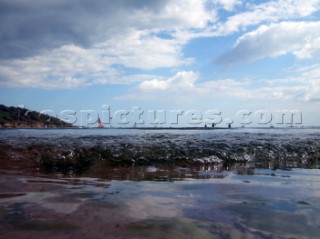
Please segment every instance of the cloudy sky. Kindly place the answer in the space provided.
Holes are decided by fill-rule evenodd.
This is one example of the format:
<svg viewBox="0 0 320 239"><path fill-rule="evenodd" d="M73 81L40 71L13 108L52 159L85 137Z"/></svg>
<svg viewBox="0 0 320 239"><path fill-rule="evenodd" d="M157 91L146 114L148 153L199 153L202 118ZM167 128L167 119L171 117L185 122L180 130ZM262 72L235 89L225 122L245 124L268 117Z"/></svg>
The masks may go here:
<svg viewBox="0 0 320 239"><path fill-rule="evenodd" d="M320 126L320 0L280 0L276 1L206 0L69 0L0 0L0 103L13 106L22 105L34 110L50 109L57 112L67 109L77 110L88 109L100 110L102 105L107 104L111 107L111 111L139 106L143 109L187 110L194 109L201 111L212 110L221 111L224 117L233 117L238 110L258 111L299 110L303 113L303 124Z"/></svg>

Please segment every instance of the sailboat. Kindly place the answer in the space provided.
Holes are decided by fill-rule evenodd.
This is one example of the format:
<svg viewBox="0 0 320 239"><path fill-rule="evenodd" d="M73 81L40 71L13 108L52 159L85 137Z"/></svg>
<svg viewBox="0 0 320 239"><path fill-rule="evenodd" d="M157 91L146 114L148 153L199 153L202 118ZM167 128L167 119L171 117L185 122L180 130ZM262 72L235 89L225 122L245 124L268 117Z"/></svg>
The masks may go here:
<svg viewBox="0 0 320 239"><path fill-rule="evenodd" d="M98 128L104 128L104 126L100 119L100 117L98 117Z"/></svg>

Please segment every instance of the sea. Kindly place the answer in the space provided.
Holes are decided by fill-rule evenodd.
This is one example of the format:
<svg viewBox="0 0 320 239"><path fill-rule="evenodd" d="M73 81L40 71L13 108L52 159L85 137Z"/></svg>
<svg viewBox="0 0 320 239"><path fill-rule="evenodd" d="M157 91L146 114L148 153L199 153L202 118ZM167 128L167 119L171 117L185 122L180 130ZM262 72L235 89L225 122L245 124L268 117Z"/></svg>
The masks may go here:
<svg viewBox="0 0 320 239"><path fill-rule="evenodd" d="M320 128L234 128L230 129L99 129L0 129L0 232L1 238L126 238L235 238L261 239L274 238L319 238L320 232Z"/></svg>

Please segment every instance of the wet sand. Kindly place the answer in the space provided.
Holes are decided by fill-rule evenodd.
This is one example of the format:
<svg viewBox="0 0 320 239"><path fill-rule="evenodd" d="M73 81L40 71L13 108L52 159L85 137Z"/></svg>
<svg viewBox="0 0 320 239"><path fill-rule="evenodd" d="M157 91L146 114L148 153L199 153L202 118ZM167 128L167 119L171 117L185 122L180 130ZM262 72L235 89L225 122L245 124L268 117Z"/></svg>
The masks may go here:
<svg viewBox="0 0 320 239"><path fill-rule="evenodd" d="M224 177L212 177L208 179L195 179L191 176L169 181L153 181L107 180L99 178L83 177L68 177L58 174L27 176L23 173L14 171L0 171L0 228L1 238L145 238L317 238L320 233L320 220L318 216L320 211L320 171L310 169L277 170L259 169L251 169L249 173L230 171L206 171L212 175L218 174Z"/></svg>
<svg viewBox="0 0 320 239"><path fill-rule="evenodd" d="M199 131L149 131L47 130L1 130L0 139L0 239L75 238L151 238L156 239L165 238L246 238L250 239L317 238L320 233L320 172L319 168L320 156L320 131L308 130L247 130Z"/></svg>

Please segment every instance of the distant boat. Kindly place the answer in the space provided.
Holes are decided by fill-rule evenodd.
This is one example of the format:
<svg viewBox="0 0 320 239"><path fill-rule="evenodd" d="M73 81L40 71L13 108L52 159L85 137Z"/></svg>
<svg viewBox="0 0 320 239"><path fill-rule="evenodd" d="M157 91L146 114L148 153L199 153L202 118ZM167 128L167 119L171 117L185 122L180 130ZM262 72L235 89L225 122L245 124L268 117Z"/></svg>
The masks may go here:
<svg viewBox="0 0 320 239"><path fill-rule="evenodd" d="M100 128L104 128L104 126L99 117L98 118L98 127Z"/></svg>

